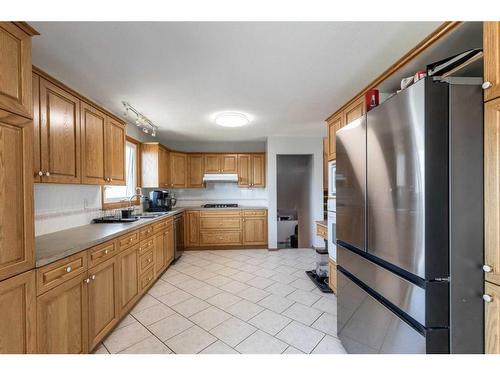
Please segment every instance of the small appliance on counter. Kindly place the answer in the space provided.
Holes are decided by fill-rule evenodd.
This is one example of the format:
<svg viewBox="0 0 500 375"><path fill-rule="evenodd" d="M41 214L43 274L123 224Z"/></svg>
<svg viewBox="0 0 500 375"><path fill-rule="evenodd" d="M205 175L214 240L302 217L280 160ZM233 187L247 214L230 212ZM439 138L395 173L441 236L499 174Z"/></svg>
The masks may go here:
<svg viewBox="0 0 500 375"><path fill-rule="evenodd" d="M150 212L158 212L171 211L174 206L175 206L176 202L176 198L167 190L154 190L149 193L149 201L148 199L149 206L147 210Z"/></svg>

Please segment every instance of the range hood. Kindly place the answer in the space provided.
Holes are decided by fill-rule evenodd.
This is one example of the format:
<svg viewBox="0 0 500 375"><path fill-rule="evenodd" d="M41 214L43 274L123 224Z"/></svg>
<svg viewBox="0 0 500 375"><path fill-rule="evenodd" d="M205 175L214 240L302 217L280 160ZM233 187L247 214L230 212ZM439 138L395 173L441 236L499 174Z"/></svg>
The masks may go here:
<svg viewBox="0 0 500 375"><path fill-rule="evenodd" d="M238 175L236 174L226 174L210 173L206 173L208 174L204 174L203 179L204 182L238 182Z"/></svg>

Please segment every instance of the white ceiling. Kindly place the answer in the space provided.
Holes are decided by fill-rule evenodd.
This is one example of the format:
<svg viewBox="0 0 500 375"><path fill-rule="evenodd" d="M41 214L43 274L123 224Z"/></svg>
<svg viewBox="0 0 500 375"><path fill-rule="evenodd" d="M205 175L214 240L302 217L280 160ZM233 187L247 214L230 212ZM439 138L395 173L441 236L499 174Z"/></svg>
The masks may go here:
<svg viewBox="0 0 500 375"><path fill-rule="evenodd" d="M325 134L324 119L438 26L438 22L280 22L230 23L214 22L199 23L179 22L93 22L31 22L41 35L33 40L33 60L35 65L117 114L123 114L121 101L125 99L160 126L162 140L187 141L243 141L261 140L268 136L313 136ZM249 114L254 118L250 126L234 129L221 128L213 124L211 114L224 110L238 110Z"/></svg>

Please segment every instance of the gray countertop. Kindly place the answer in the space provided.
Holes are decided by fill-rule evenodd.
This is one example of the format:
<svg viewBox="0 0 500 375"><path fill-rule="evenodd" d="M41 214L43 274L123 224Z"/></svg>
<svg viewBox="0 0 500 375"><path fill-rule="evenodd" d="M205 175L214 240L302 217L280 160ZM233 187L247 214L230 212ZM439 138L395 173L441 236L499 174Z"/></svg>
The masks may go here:
<svg viewBox="0 0 500 375"><path fill-rule="evenodd" d="M134 222L128 223L92 224L85 225L51 233L35 237L35 249L36 267L40 267L74 254L111 239L116 238L127 233L167 217L173 216L186 210L216 210L239 209L268 209L265 207L240 207L234 208L214 208L190 207L177 207L161 216L155 218L141 219Z"/></svg>

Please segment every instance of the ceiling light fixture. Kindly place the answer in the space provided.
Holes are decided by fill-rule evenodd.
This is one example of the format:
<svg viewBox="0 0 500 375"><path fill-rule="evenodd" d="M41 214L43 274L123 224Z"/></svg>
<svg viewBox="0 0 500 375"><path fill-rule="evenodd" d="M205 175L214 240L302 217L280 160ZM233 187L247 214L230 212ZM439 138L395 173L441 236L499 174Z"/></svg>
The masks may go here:
<svg viewBox="0 0 500 375"><path fill-rule="evenodd" d="M125 110L124 117L128 117L131 111L135 117L134 123L137 127L141 128L143 132L147 134L151 133L152 136L155 137L158 130L158 126L152 122L152 121L137 110L128 103L129 102L122 101L122 105L124 106Z"/></svg>
<svg viewBox="0 0 500 375"><path fill-rule="evenodd" d="M244 126L249 124L250 120L245 114L238 112L224 112L218 113L215 117L215 123L220 126L227 127L239 127Z"/></svg>

